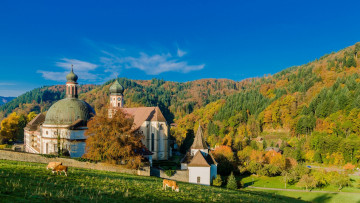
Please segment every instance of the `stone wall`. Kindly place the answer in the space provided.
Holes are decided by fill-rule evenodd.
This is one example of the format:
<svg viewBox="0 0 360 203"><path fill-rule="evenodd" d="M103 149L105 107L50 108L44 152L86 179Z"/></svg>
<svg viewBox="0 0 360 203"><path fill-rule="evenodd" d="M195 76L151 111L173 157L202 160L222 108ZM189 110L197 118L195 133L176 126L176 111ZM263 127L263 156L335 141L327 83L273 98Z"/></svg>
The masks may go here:
<svg viewBox="0 0 360 203"><path fill-rule="evenodd" d="M0 159L9 160L29 162L42 163L47 163L56 161L57 162L62 162L62 164L66 166L73 167L91 169L106 171L109 171L121 173L134 174L144 176L150 176L150 167L144 167L140 170L128 169L121 166L108 164L104 163L97 163L81 162L73 159L63 158L47 158L41 155L22 152L18 152L5 150L0 150Z"/></svg>
<svg viewBox="0 0 360 203"><path fill-rule="evenodd" d="M160 169L156 168L151 168L151 175L154 176L167 179L179 181L185 182L189 182L189 175L188 170L176 170L175 174L172 176L170 176L170 177L165 174L165 170Z"/></svg>

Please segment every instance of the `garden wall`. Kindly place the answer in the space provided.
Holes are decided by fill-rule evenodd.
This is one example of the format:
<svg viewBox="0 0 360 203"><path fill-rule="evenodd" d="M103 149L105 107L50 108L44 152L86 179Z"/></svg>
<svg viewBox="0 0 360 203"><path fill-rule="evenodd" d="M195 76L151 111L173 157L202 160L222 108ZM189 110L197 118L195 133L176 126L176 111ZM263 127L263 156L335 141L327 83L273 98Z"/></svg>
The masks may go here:
<svg viewBox="0 0 360 203"><path fill-rule="evenodd" d="M179 181L186 182L190 181L189 180L189 175L188 170L176 170L175 174L172 176L170 176L170 177L165 174L165 170L160 169L156 168L151 168L151 175L154 176L167 179Z"/></svg>
<svg viewBox="0 0 360 203"><path fill-rule="evenodd" d="M62 162L62 164L66 166L73 167L91 169L106 171L109 171L121 173L134 174L144 176L150 176L150 167L144 167L140 170L128 169L121 166L114 165L103 163L99 163L81 162L73 159L63 158L49 158L42 156L38 154L34 154L22 152L18 152L5 150L0 150L0 159L9 160L29 162L42 163L54 162L54 161L58 162Z"/></svg>

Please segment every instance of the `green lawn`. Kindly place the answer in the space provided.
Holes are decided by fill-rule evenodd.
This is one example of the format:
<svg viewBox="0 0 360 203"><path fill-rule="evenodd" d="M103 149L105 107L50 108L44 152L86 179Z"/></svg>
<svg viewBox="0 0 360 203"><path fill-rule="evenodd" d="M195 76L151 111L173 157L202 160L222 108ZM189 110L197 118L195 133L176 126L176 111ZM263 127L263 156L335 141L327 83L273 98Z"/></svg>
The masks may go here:
<svg viewBox="0 0 360 203"><path fill-rule="evenodd" d="M360 194L339 193L334 194L332 193L325 193L305 192L284 191L275 191L267 190L266 192L270 194L291 197L295 198L299 200L303 200L313 202L317 202L321 203L325 202L334 203L353 203L360 202ZM253 189L247 189L250 191L263 191L265 190Z"/></svg>
<svg viewBox="0 0 360 203"><path fill-rule="evenodd" d="M270 188L277 188L284 189L285 187L284 183L281 180L281 176L271 177L270 177L251 175L252 176L245 177L241 179L245 186L265 187ZM330 185L323 188L318 188L312 190L316 191L327 191L338 192L338 187L331 185ZM355 187L345 187L340 191L345 192L355 192L360 194L360 189ZM360 177L351 175L350 177L353 185L356 186L357 184L356 182ZM287 189L304 189L302 188L296 187L296 183L295 185L291 185L287 184Z"/></svg>
<svg viewBox="0 0 360 203"><path fill-rule="evenodd" d="M302 202L304 201L269 193L258 191L236 190L229 190L222 188L195 185L186 183L179 183L180 189L179 193L173 192L169 190L165 191L162 190L162 179L153 177L145 177L111 172L74 168L69 168L69 177L53 175L44 164L10 161L0 160L0 202L95 202Z"/></svg>

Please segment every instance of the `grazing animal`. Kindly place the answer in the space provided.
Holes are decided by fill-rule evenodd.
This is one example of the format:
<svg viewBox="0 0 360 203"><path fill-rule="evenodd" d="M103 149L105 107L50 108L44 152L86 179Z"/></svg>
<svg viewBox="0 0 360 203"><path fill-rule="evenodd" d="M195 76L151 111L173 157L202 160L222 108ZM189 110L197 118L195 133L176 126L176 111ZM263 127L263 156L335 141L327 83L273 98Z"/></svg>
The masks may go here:
<svg viewBox="0 0 360 203"><path fill-rule="evenodd" d="M47 170L50 169L54 169L56 166L61 165L63 164L60 162L49 162L49 164L47 166Z"/></svg>
<svg viewBox="0 0 360 203"><path fill-rule="evenodd" d="M163 179L163 189L167 190L166 189L166 187L171 187L173 192L174 190L176 190L174 191L179 192L179 188L176 181L171 180Z"/></svg>
<svg viewBox="0 0 360 203"><path fill-rule="evenodd" d="M61 165L57 165L52 171L52 173L55 173L56 172L58 176L58 173L59 171L61 176L61 172L64 172L66 177L67 175L67 171L68 167L66 166Z"/></svg>

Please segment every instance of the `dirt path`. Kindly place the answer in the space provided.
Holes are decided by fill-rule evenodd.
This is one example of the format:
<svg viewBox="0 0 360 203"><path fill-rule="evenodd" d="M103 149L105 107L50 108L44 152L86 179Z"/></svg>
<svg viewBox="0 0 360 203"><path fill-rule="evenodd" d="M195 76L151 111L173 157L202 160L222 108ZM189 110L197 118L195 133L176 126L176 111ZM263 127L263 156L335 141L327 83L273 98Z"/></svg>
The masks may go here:
<svg viewBox="0 0 360 203"><path fill-rule="evenodd" d="M359 194L360 196L360 193L352 192L343 192L339 191L341 192L327 191L318 191L316 190L310 191L295 189L285 189L277 188L273 188L259 187L249 186L245 188L259 189L264 190L268 190L285 191L301 192L305 192L320 193L329 193L336 194L340 193L345 194Z"/></svg>

